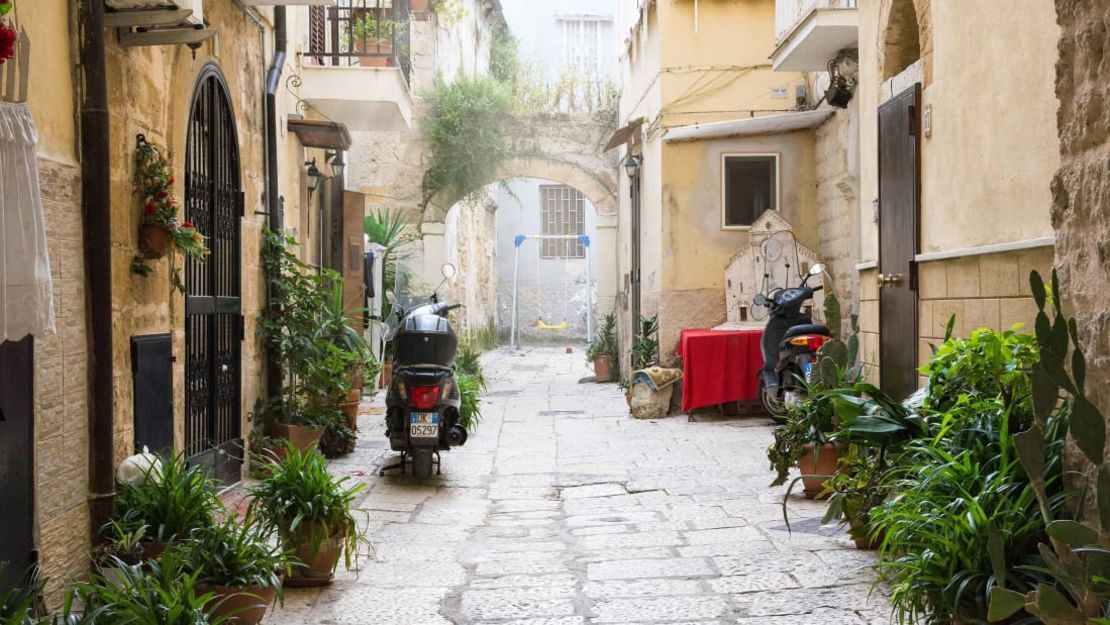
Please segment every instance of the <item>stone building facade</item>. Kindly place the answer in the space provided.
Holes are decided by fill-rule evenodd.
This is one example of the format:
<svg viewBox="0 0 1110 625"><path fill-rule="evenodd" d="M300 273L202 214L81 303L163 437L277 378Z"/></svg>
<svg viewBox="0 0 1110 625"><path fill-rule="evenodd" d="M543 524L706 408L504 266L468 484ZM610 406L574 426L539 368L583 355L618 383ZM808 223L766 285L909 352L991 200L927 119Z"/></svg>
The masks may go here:
<svg viewBox="0 0 1110 625"><path fill-rule="evenodd" d="M206 2L204 19L217 34L192 50L182 45L124 46L114 29L105 29L110 147L110 188L113 344L111 354L94 354L90 316L90 275L84 250L93 214L82 215L82 169L79 150L81 98L77 40L63 35L79 29L78 2L19 3L12 18L30 37L29 107L40 132L37 150L55 302L57 334L35 337L32 357L34 448L25 458L33 463L34 510L32 550L49 582L47 603L57 605L65 585L88 572L88 554L96 529L89 502L100 496L90 485L92 434L91 377L95 367L112 370L113 466L136 451L135 401L137 380L134 371L132 338L154 335L171 336L172 414L162 416L172 424L172 447L181 453L186 441L186 298L170 286L171 261L183 268L181 255L148 262L154 271L144 278L130 270L138 250L141 207L132 185L137 134L165 148L173 166L175 197L186 198L185 154L198 77L215 73L224 80L237 135L240 186L244 196L238 271L243 325L238 385L239 437L247 439L254 402L265 393L264 355L254 327L264 305L265 291L259 256L263 229L266 225L263 80L274 52L273 9L252 9L230 2ZM285 201L286 228L298 229L305 197L304 148L292 132L285 132L284 121L296 108L296 98L278 96L278 188Z"/></svg>
<svg viewBox="0 0 1110 625"><path fill-rule="evenodd" d="M1056 93L1060 106L1057 117L1061 166L1052 184L1052 220L1057 232L1055 255L1063 296L1069 312L1075 315L1088 363L1086 389L1105 416L1110 416L1110 294L1106 287L1110 279L1110 119L1105 112L1110 105L1110 9L1100 0L1057 0L1055 6L1060 33L1058 62L1056 68Z"/></svg>

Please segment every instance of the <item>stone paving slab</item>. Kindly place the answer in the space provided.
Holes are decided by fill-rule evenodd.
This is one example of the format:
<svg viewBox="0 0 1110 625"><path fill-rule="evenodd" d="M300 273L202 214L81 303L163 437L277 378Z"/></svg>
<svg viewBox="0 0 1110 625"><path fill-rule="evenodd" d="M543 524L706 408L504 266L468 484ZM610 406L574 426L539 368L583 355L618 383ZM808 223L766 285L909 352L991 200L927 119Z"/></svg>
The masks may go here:
<svg viewBox="0 0 1110 625"><path fill-rule="evenodd" d="M872 590L874 554L855 550L842 529L818 527L825 505L794 496L787 503L792 528L783 522L782 488L771 488L764 451L771 439L772 423L759 417L691 422L681 417L652 421L631 420L621 392L615 385L577 384L588 372L580 351L567 355L562 348L530 348L517 355L498 350L483 357L492 387L483 402L484 421L466 446L443 454L443 474L423 483L397 475L378 478L376 467L393 459L382 437L380 398L361 413L358 451L332 464L333 472L369 485L359 503L374 551L359 559L359 572L338 572L336 582L326 589L286 591L286 604L266 619L272 625L656 625L860 625L889 623L889 610L881 588Z"/></svg>

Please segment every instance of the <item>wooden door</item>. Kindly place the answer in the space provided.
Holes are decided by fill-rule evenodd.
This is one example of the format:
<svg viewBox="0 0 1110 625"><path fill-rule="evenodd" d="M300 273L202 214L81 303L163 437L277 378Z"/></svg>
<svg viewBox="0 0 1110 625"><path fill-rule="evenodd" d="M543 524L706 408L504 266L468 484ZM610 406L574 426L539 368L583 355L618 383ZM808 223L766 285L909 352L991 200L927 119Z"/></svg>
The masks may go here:
<svg viewBox="0 0 1110 625"><path fill-rule="evenodd" d="M920 85L915 85L881 106L879 110L879 184L880 219L879 260L880 282L879 299L880 333L880 386L898 400L913 393L918 386L917 365L917 345L918 341L916 276L914 258L918 250L918 234L920 191L920 143L919 139Z"/></svg>
<svg viewBox="0 0 1110 625"><path fill-rule="evenodd" d="M0 562L10 562L10 574L18 575L34 561L33 530L33 461L33 394L32 337L19 341L0 342L0 509L5 510L0 516Z"/></svg>

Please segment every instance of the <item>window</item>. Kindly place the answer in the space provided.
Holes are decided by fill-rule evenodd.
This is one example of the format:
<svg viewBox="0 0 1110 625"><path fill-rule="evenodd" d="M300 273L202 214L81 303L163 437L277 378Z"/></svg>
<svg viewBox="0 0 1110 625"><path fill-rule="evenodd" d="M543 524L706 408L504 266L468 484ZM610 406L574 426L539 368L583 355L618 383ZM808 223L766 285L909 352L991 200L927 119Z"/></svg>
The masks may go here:
<svg viewBox="0 0 1110 625"><path fill-rule="evenodd" d="M585 199L578 190L567 186L545 186L540 187L542 211L542 234L547 235L585 235ZM585 257L585 249L580 239L544 239L542 243L541 254L543 258L581 259Z"/></svg>
<svg viewBox="0 0 1110 625"><path fill-rule="evenodd" d="M724 228L745 228L751 226L765 210L778 210L779 185L778 180L778 155L724 155L722 169L723 217L722 224Z"/></svg>
<svg viewBox="0 0 1110 625"><path fill-rule="evenodd" d="M564 64L564 69L587 75L597 75L600 71L600 62L601 22L596 20L566 19L561 20Z"/></svg>

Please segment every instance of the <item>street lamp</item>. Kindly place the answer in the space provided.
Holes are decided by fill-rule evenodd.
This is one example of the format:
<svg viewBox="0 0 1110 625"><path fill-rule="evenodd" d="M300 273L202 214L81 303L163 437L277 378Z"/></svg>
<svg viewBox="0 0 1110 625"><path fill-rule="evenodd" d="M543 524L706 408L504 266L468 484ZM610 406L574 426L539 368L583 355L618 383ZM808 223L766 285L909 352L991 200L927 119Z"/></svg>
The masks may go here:
<svg viewBox="0 0 1110 625"><path fill-rule="evenodd" d="M625 169L627 174L630 179L634 178L638 175L641 162L641 157L634 155L629 155L624 164Z"/></svg>
<svg viewBox="0 0 1110 625"><path fill-rule="evenodd" d="M345 164L342 151L335 151L329 158L332 170L333 176L338 178L342 178L345 170Z"/></svg>
<svg viewBox="0 0 1110 625"><path fill-rule="evenodd" d="M318 188L322 177L322 174L317 166L316 158L314 158L310 161L306 162L307 172L308 193L310 198Z"/></svg>

